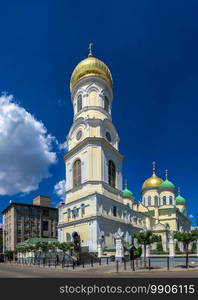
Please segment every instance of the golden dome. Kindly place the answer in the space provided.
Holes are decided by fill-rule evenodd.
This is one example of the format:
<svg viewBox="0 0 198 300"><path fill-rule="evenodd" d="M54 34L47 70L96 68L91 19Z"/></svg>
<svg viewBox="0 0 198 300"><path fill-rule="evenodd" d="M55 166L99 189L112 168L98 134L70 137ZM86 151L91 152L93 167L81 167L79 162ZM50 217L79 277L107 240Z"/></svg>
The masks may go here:
<svg viewBox="0 0 198 300"><path fill-rule="evenodd" d="M153 173L151 177L145 180L142 186L142 191L143 189L152 188L158 188L159 186L163 181L162 179L157 176L156 177L155 170L155 162L153 162Z"/></svg>
<svg viewBox="0 0 198 300"><path fill-rule="evenodd" d="M142 189L149 188L155 188L159 187L159 185L164 181L161 178L157 177L155 173L153 173L153 175L149 178L145 180L143 185L142 188Z"/></svg>
<svg viewBox="0 0 198 300"><path fill-rule="evenodd" d="M71 76L70 85L71 92L74 86L80 79L90 76L98 76L104 79L105 80L112 86L112 82L113 84L111 73L109 69L106 65L105 63L89 54L89 56L85 59L80 62L75 68Z"/></svg>

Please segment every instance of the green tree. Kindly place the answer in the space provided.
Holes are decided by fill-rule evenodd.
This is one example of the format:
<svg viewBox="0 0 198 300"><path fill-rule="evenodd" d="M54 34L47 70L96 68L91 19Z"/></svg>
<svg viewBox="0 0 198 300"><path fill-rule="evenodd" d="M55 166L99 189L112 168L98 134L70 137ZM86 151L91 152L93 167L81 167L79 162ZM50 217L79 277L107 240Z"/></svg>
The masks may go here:
<svg viewBox="0 0 198 300"><path fill-rule="evenodd" d="M44 254L44 262L45 262L47 254L50 249L50 243L46 242L37 242L36 244L36 248L37 250L41 250Z"/></svg>
<svg viewBox="0 0 198 300"><path fill-rule="evenodd" d="M146 249L147 245L149 245L155 242L159 242L161 239L161 237L157 235L153 234L153 232L149 230L147 231L136 233L133 234L133 237L137 239L138 243L141 245L143 245L144 251L144 265L146 268Z"/></svg>
<svg viewBox="0 0 198 300"><path fill-rule="evenodd" d="M13 259L13 251L11 250L6 250L4 254L5 254L5 258L10 261Z"/></svg>
<svg viewBox="0 0 198 300"><path fill-rule="evenodd" d="M156 246L157 251L162 253L163 252L164 252L162 244L162 241L161 240L157 242L157 248Z"/></svg>
<svg viewBox="0 0 198 300"><path fill-rule="evenodd" d="M192 245L191 250L192 252L196 252L197 248L197 246L196 242L193 242Z"/></svg>
<svg viewBox="0 0 198 300"><path fill-rule="evenodd" d="M71 242L62 242L64 243L60 243L57 245L59 249L63 251L64 255L64 260L65 258L65 256L66 252L72 248L74 244Z"/></svg>
<svg viewBox="0 0 198 300"><path fill-rule="evenodd" d="M179 242L176 242L175 247L175 251L177 254L181 253L178 243Z"/></svg>
<svg viewBox="0 0 198 300"><path fill-rule="evenodd" d="M177 232L174 236L175 239L183 243L186 254L186 266L188 269L188 260L189 248L189 244L194 241L198 239L198 232L196 231L192 231L190 232Z"/></svg>

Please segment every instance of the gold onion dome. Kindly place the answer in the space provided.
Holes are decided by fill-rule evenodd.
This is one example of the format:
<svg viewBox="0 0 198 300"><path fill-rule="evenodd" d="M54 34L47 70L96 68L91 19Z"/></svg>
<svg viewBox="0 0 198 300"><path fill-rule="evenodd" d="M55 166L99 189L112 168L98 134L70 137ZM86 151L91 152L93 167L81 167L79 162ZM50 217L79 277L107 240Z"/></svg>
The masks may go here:
<svg viewBox="0 0 198 300"><path fill-rule="evenodd" d="M157 176L156 177L155 170L155 163L153 163L153 173L151 177L145 180L142 186L142 190L146 189L157 188L162 184L163 180Z"/></svg>
<svg viewBox="0 0 198 300"><path fill-rule="evenodd" d="M112 86L113 80L112 81L112 76L110 71L106 64L100 60L94 57L93 56L91 50L91 46L89 46L90 51L88 57L80 62L75 68L71 76L70 84L70 88L71 92L74 86L75 86L77 82L83 78L91 76L96 76L100 77L105 80Z"/></svg>

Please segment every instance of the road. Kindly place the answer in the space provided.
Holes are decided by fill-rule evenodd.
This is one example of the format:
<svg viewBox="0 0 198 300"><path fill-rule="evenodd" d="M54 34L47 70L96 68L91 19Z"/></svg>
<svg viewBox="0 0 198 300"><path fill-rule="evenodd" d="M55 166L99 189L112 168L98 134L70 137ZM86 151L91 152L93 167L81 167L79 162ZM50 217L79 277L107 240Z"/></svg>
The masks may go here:
<svg viewBox="0 0 198 300"><path fill-rule="evenodd" d="M130 270L124 271L122 270L118 273L115 272L115 264L113 267L112 265L93 268L87 267L83 270L80 266L74 270L70 268L64 269L57 269L53 268L32 266L12 265L1 263L0 266L0 278L76 278L74 277L83 278L97 278L112 277L116 278L125 277L133 277L140 278L145 277L150 278L154 277L167 278L187 278L185 277L192 278L198 278L198 270L191 270L163 271L165 272L159 271L146 271L148 272L142 271L134 272Z"/></svg>

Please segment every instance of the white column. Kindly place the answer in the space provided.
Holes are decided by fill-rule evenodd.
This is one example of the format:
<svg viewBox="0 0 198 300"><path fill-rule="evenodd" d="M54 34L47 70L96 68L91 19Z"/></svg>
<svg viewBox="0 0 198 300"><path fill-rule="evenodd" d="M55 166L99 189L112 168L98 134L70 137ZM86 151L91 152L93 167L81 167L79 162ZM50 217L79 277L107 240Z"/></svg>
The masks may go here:
<svg viewBox="0 0 198 300"><path fill-rule="evenodd" d="M103 256L104 246L104 233L102 232L99 237L98 242L98 258L101 258Z"/></svg>
<svg viewBox="0 0 198 300"><path fill-rule="evenodd" d="M134 238L133 242L135 247L137 248L138 246L138 242L136 238Z"/></svg>
<svg viewBox="0 0 198 300"><path fill-rule="evenodd" d="M173 232L170 232L169 235L169 257L174 257L175 255L175 245L173 236Z"/></svg>
<svg viewBox="0 0 198 300"><path fill-rule="evenodd" d="M119 262L123 261L124 256L124 252L123 241L124 232L122 232L120 228L119 228L117 232L114 235L114 237L116 241L116 261L121 261Z"/></svg>
<svg viewBox="0 0 198 300"><path fill-rule="evenodd" d="M164 251L166 252L167 250L167 234L168 233L164 232L162 238L162 246Z"/></svg>
<svg viewBox="0 0 198 300"><path fill-rule="evenodd" d="M146 257L149 257L150 255L150 245L147 245L146 248Z"/></svg>
<svg viewBox="0 0 198 300"><path fill-rule="evenodd" d="M146 257L149 257L150 255L150 245L146 245ZM142 253L141 257L144 258L144 245L142 245Z"/></svg>
<svg viewBox="0 0 198 300"><path fill-rule="evenodd" d="M184 252L184 247L183 242L178 242L179 248L181 252Z"/></svg>
<svg viewBox="0 0 198 300"><path fill-rule="evenodd" d="M103 255L103 251L102 246L99 242L98 247L98 258L101 258Z"/></svg>

